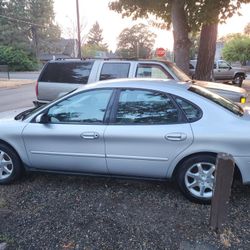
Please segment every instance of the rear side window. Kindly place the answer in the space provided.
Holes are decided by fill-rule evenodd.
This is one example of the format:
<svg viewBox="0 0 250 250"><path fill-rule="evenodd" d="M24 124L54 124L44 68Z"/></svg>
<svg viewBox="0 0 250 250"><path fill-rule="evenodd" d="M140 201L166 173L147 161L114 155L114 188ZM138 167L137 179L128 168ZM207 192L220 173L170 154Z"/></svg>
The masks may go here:
<svg viewBox="0 0 250 250"><path fill-rule="evenodd" d="M198 120L202 117L202 113L201 109L194 104L182 98L178 97L175 97L174 96L175 100L184 113L189 123L190 122L194 122Z"/></svg>
<svg viewBox="0 0 250 250"><path fill-rule="evenodd" d="M59 63L49 63L42 72L42 74L39 80L39 81L44 82L51 82L68 83L87 84L91 69L92 69L93 63L94 62L69 62L63 63L57 62Z"/></svg>
<svg viewBox="0 0 250 250"><path fill-rule="evenodd" d="M100 76L100 80L114 79L119 78L128 78L129 73L130 65L129 63L104 63L102 68Z"/></svg>
<svg viewBox="0 0 250 250"><path fill-rule="evenodd" d="M115 123L120 124L171 124L179 122L179 110L175 106L171 99L163 93L147 91L148 90L123 90L120 94L117 111Z"/></svg>
<svg viewBox="0 0 250 250"><path fill-rule="evenodd" d="M136 77L139 78L151 78L168 79L173 79L169 73L162 67L160 65L154 64L139 64L137 68Z"/></svg>

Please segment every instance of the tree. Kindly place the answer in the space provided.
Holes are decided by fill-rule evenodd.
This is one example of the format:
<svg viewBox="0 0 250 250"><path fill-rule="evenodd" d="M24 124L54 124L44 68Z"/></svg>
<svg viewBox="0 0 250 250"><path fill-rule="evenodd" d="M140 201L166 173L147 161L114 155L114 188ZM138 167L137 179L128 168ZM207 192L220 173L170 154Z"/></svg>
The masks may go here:
<svg viewBox="0 0 250 250"><path fill-rule="evenodd" d="M53 41L58 39L60 36L60 31L59 27L55 24L54 19L53 0L1 0L0 9L1 16L0 19L0 40L1 44L6 45L10 45L15 48L19 48L24 49L28 51L32 51L36 55L37 55L51 45Z"/></svg>
<svg viewBox="0 0 250 250"><path fill-rule="evenodd" d="M155 41L155 39L156 35L148 30L147 26L144 24L138 24L136 25L135 25L130 28L125 28L120 34L118 38L117 54L122 57L128 58L131 57L148 58L151 51L152 51Z"/></svg>
<svg viewBox="0 0 250 250"><path fill-rule="evenodd" d="M244 36L240 37L237 37L233 39L226 43L224 48L223 49L223 57L227 60L231 62L240 61L242 65L245 65L247 60L250 60L250 37L248 36Z"/></svg>
<svg viewBox="0 0 250 250"><path fill-rule="evenodd" d="M103 30L100 27L99 23L97 21L92 27L88 35L88 37L87 44L94 45L96 45L102 48L106 48L107 50L108 45L103 43L103 38L102 34Z"/></svg>
<svg viewBox="0 0 250 250"><path fill-rule="evenodd" d="M249 37L250 35L250 23L249 23L245 26L244 30L244 34L248 35Z"/></svg>
<svg viewBox="0 0 250 250"><path fill-rule="evenodd" d="M250 0L217 0L219 1L203 0L198 1L192 0L161 0L157 1L131 0L118 0L110 3L110 8L125 16L131 16L135 19L142 17L148 18L150 14L155 15L158 20L160 19L165 22L167 27L170 27L171 23L173 25L174 41L174 51L176 64L186 72L188 72L189 58L189 51L191 44L188 35L190 31L196 31L204 29L202 33L203 36L211 35L216 38L217 30L214 24L218 24L218 22L223 22L237 12L241 5L241 3L248 3ZM199 53L208 54L209 52L209 59L203 56L199 56L205 61L201 62L207 66L206 71L212 71L211 57L212 58L215 51L211 51L211 56L209 49L211 49L210 44L206 43L203 47L202 52L200 49ZM216 39L212 39L211 42L215 43ZM206 41L205 37L200 40L202 41ZM198 56L198 65L201 61Z"/></svg>

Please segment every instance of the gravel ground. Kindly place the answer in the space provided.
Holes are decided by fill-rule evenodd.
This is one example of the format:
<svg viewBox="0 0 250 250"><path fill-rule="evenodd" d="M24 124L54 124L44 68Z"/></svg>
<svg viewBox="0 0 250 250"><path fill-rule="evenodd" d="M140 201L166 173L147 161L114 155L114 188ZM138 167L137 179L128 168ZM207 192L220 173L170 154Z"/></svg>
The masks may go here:
<svg viewBox="0 0 250 250"><path fill-rule="evenodd" d="M174 183L155 182L149 181L138 181L76 176L30 174L15 184L0 187L0 242L7 242L7 249L150 249L249 249L250 242L250 230L249 226L250 214L250 187L238 184L234 187L230 204L229 219L222 233L218 234L209 229L209 223L210 206L194 204L184 198Z"/></svg>
<svg viewBox="0 0 250 250"><path fill-rule="evenodd" d="M194 204L184 198L174 183L168 182L138 181L91 177L38 174L29 174L20 181L8 186L0 186L0 249L19 249L30 250L47 249L52 250L89 249L166 249L197 250L232 249L249 249L250 243L250 187L238 183L234 185L230 202L227 222L222 232L216 233L209 228L210 206ZM250 91L250 81L247 81L243 86Z"/></svg>

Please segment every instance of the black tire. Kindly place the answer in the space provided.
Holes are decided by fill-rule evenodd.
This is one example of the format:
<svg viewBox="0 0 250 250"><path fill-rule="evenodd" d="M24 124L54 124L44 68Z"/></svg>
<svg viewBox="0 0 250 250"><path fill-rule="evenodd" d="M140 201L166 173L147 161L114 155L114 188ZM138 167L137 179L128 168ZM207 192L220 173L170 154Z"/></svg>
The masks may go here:
<svg viewBox="0 0 250 250"><path fill-rule="evenodd" d="M177 171L176 179L179 187L182 192L190 201L202 204L210 204L211 202L213 189L213 185L214 173L215 169L216 157L211 155L202 154L200 155L192 156L183 162L179 167ZM202 174L199 174L198 166L203 169ZM206 187L203 191L204 192L203 196L201 195L203 186ZM213 171L210 176L208 170ZM195 178L188 176L194 174ZM190 187L195 184L197 186ZM188 184L191 186L188 188ZM198 171L198 173L195 172Z"/></svg>
<svg viewBox="0 0 250 250"><path fill-rule="evenodd" d="M239 74L236 74L232 82L233 82L233 84L239 87L242 87L243 80L243 76Z"/></svg>
<svg viewBox="0 0 250 250"><path fill-rule="evenodd" d="M10 147L4 144L0 143L0 172L1 170L0 177L0 184L8 184L20 178L23 171L22 164L20 159L16 152ZM7 173L7 171L3 169L6 165L7 169L8 170L11 172ZM8 164L7 165L6 161L12 163Z"/></svg>

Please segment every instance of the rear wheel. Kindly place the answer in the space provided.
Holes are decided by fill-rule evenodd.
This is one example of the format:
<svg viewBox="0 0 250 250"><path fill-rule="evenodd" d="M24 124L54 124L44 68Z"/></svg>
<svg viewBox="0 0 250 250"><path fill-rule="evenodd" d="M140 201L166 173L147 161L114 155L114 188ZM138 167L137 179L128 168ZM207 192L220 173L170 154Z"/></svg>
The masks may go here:
<svg viewBox="0 0 250 250"><path fill-rule="evenodd" d="M213 193L214 181L215 167L216 157L209 155L198 155L190 158L183 162L179 168L177 174L177 181L180 188L184 195L190 200L198 203L209 204L211 200Z"/></svg>
<svg viewBox="0 0 250 250"><path fill-rule="evenodd" d="M0 144L0 184L8 184L17 179L20 178L22 171L22 165L19 157L13 149L9 147L4 144Z"/></svg>
<svg viewBox="0 0 250 250"><path fill-rule="evenodd" d="M239 74L236 74L232 82L233 82L234 85L241 87L243 82L243 76Z"/></svg>

